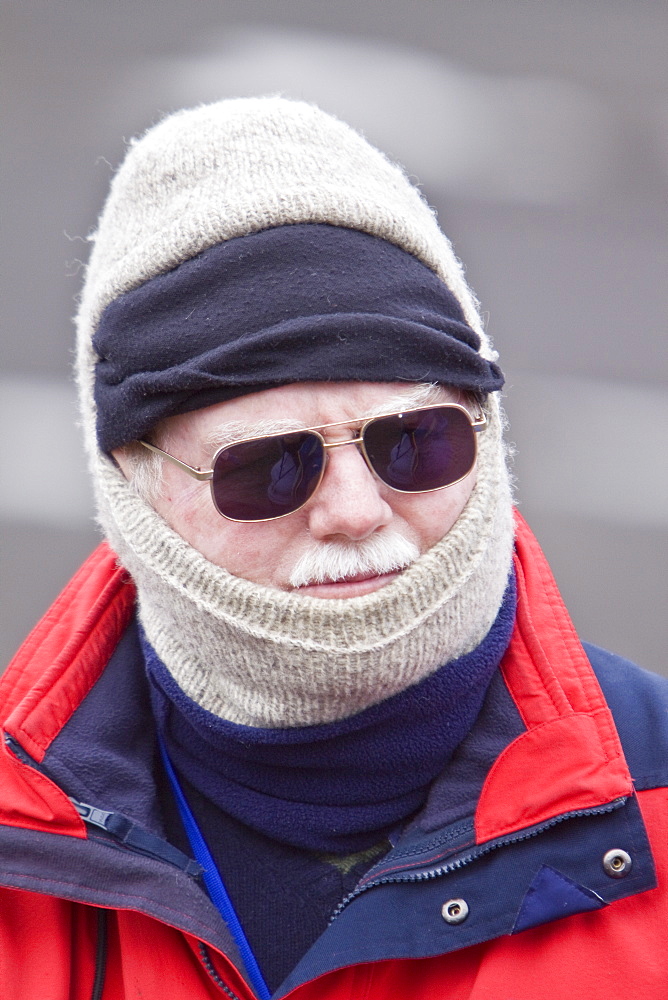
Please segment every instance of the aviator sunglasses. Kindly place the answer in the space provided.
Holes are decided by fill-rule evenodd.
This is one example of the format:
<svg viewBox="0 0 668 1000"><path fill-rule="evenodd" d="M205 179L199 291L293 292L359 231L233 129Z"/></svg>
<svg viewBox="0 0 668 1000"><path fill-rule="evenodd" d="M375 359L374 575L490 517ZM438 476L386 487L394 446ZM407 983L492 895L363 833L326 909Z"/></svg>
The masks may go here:
<svg viewBox="0 0 668 1000"><path fill-rule="evenodd" d="M246 439L225 445L216 452L208 470L194 468L146 441L139 442L146 448L159 454L199 481L210 481L213 504L222 516L232 521L257 522L280 518L300 510L314 495L324 475L329 449L356 444L372 474L387 486L399 493L425 493L442 489L463 480L475 465L477 450L476 434L486 426L486 418L480 410L473 418L462 405L441 403L373 417L363 420L353 439L327 442L322 431L350 425L355 421L345 421Z"/></svg>

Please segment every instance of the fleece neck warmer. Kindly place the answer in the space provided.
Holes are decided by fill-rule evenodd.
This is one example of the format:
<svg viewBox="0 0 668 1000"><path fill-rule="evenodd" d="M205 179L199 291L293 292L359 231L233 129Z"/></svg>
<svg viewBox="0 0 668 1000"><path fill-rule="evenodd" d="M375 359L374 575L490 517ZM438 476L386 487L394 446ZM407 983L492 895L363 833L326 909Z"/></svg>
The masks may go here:
<svg viewBox="0 0 668 1000"><path fill-rule="evenodd" d="M430 785L474 723L490 681L510 640L515 614L515 590L512 576L501 607L488 634L474 650L443 666L423 681L364 711L340 721L307 727L259 729L235 724L208 713L184 694L143 634L142 641L155 717L172 761L178 772L208 800L250 827L278 841L311 850L340 853L362 850L378 842L423 804Z"/></svg>

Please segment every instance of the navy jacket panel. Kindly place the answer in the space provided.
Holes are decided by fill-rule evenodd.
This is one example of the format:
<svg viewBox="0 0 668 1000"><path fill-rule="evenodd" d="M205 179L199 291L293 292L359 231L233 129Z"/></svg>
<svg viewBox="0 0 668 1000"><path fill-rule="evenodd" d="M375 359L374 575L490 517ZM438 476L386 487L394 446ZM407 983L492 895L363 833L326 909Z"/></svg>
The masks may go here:
<svg viewBox="0 0 668 1000"><path fill-rule="evenodd" d="M668 679L640 668L630 661L589 643L582 643L613 715L636 790L668 786Z"/></svg>

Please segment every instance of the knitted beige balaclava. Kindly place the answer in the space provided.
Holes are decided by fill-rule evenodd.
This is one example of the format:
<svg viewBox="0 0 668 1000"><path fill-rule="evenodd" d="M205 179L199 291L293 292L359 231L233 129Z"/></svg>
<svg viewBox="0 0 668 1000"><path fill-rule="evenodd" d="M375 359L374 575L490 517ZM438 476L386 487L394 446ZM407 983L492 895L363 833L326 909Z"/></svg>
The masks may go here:
<svg viewBox="0 0 668 1000"><path fill-rule="evenodd" d="M451 247L426 203L400 170L349 127L309 105L277 98L228 100L171 116L133 144L113 184L95 236L78 315L78 376L83 423L102 529L138 585L139 617L151 645L183 691L203 708L227 720L255 727L287 727L317 724L352 715L424 679L444 664L474 649L488 632L499 610L510 572L513 533L510 495L496 394L489 395L484 407L490 424L480 436L477 483L463 513L447 535L389 585L367 596L345 600L320 600L275 590L236 577L208 561L180 537L135 493L99 443L95 393L96 367L101 361L92 344L106 309L126 295L226 241L282 226L308 223L342 227L378 237L421 260L453 294L479 346L479 357L491 363L497 359L482 328L476 306ZM393 369L384 380L393 381L406 376Z"/></svg>

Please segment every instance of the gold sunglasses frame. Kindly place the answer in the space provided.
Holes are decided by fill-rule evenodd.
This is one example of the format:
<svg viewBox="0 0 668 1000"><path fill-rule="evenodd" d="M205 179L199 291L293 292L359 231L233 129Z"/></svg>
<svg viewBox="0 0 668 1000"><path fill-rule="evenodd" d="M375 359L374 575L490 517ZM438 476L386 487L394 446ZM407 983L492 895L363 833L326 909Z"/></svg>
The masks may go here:
<svg viewBox="0 0 668 1000"><path fill-rule="evenodd" d="M477 458L477 438L474 437L475 450L472 465L463 476L444 486L421 490L400 490L385 483L372 466L364 444L364 433L370 423L391 416L400 417L406 414L432 410L455 409L464 413L475 435L487 427L487 419L481 407L473 416L462 404L448 403L439 403L380 414L366 418L356 429L357 436L348 440L327 442L321 432L332 428L355 425L357 420L347 420L252 437L239 439L221 446L215 453L211 461L212 468L205 470L190 466L158 447L140 438L138 443L167 460L199 482L210 482L212 501L217 512L225 519L239 523L258 523L280 519L291 515L304 507L315 495L323 479L327 465L327 454L330 449L350 445L356 445L373 476L394 492L413 495L435 492L448 488L463 480L475 465ZM267 518L241 519L231 517L220 510L216 501L213 488L214 467L219 456L225 451L240 444L248 444L255 441L278 438L300 433L312 433L321 440L325 457L317 483L307 500L294 510Z"/></svg>

